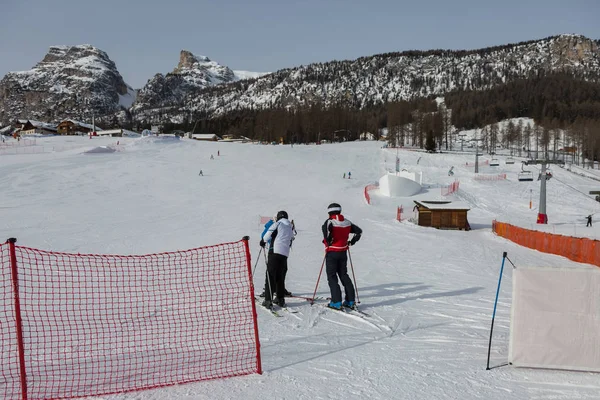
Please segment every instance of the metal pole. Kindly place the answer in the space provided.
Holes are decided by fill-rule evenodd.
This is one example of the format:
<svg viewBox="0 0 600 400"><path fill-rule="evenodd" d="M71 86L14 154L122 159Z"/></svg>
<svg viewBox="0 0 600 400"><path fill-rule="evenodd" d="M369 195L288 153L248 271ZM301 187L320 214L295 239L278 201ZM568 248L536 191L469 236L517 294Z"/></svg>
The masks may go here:
<svg viewBox="0 0 600 400"><path fill-rule="evenodd" d="M360 303L358 292L358 288L356 282L355 274L352 261L350 252L350 248L348 248L348 255L351 267L354 283L356 294L356 301L359 305Z"/></svg>
<svg viewBox="0 0 600 400"><path fill-rule="evenodd" d="M487 364L486 370L490 370L489 365L490 360L491 348L492 339L494 323L498 300L502 277L505 260L507 256L507 252L503 252L503 256L498 284L497 289L492 318L488 349Z"/></svg>
<svg viewBox="0 0 600 400"><path fill-rule="evenodd" d="M537 220L537 224L547 224L548 220L546 212L546 163L543 161L541 169L541 178L540 176L541 182L540 197L539 210Z"/></svg>
<svg viewBox="0 0 600 400"><path fill-rule="evenodd" d="M532 209L532 189L530 189L530 196L529 209Z"/></svg>
<svg viewBox="0 0 600 400"><path fill-rule="evenodd" d="M260 259L261 254L263 250L262 246L260 250L261 251L259 251L255 265L252 271L252 277L253 277L259 261Z"/></svg>
<svg viewBox="0 0 600 400"><path fill-rule="evenodd" d="M325 262L326 258L326 253L323 259L322 266L321 266L317 281L312 299L310 302L311 302L311 306L314 302L320 279Z"/></svg>
<svg viewBox="0 0 600 400"><path fill-rule="evenodd" d="M11 266L11 271L13 287L16 333L18 346L18 350L20 373L21 396L23 400L27 400L27 384L25 358L24 342L23 333L22 320L19 290L19 284L17 262L15 244L17 240L16 238L10 238L6 241L9 243L9 251Z"/></svg>
<svg viewBox="0 0 600 400"><path fill-rule="evenodd" d="M478 163L478 146L479 140L476 135L475 144L476 155L475 162L475 168L474 172L477 174L479 172Z"/></svg>

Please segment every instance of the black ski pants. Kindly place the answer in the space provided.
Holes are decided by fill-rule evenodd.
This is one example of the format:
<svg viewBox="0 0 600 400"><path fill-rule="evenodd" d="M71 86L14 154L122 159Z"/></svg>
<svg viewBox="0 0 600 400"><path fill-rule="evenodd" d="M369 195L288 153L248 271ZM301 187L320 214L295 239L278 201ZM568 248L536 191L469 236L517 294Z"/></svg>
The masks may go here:
<svg viewBox="0 0 600 400"><path fill-rule="evenodd" d="M343 301L340 287L338 283L338 277L344 287L345 293L345 301L355 301L355 290L352 281L347 272L347 253L345 252L327 252L326 257L326 272L331 294L331 301L335 303Z"/></svg>
<svg viewBox="0 0 600 400"><path fill-rule="evenodd" d="M265 300L272 301L272 293L275 293L278 299L283 299L285 296L285 275L287 271L287 257L276 253L270 253L268 257L266 278L265 285Z"/></svg>

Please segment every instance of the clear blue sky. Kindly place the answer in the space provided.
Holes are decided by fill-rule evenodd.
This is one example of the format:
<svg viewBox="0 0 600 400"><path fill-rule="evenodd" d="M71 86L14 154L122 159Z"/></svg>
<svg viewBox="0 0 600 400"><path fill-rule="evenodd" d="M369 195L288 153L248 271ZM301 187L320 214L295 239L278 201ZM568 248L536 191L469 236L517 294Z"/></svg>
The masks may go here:
<svg viewBox="0 0 600 400"><path fill-rule="evenodd" d="M138 89L157 72L167 73L177 65L180 50L185 49L236 69L263 72L315 62L358 58L379 53L417 49L471 49L541 38L563 33L576 33L600 40L600 0L505 0L492 2L484 0L373 0L369 1L339 0L188 0L0 0L0 78L10 71L28 70L42 59L51 45L91 44L107 52L127 82Z"/></svg>

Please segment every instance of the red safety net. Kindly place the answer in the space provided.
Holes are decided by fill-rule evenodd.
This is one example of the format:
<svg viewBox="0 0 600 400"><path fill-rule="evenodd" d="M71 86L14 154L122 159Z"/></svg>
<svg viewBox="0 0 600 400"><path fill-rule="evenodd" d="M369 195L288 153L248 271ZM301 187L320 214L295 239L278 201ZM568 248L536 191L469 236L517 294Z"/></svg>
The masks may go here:
<svg viewBox="0 0 600 400"><path fill-rule="evenodd" d="M364 193L365 201L370 205L371 203L371 198L369 192L370 191L378 188L380 184L376 183L374 184L370 184L364 187Z"/></svg>
<svg viewBox="0 0 600 400"><path fill-rule="evenodd" d="M100 255L57 253L15 246L23 332L24 363L27 383L27 398L40 399L80 397L144 389L187 382L228 377L261 372L256 312L247 239L242 241L175 252L136 256ZM21 398L19 354L8 245L0 246L0 294L3 298L0 314L0 335L3 361L0 370L0 398Z"/></svg>
<svg viewBox="0 0 600 400"><path fill-rule="evenodd" d="M396 220L400 222L402 221L403 208L402 206L398 206L397 209Z"/></svg>
<svg viewBox="0 0 600 400"><path fill-rule="evenodd" d="M272 219L273 219L273 217L265 216L260 216L259 221L259 225L264 225Z"/></svg>
<svg viewBox="0 0 600 400"><path fill-rule="evenodd" d="M479 181L497 181L506 180L507 176L506 174L488 175L482 174L478 174L474 176L474 180Z"/></svg>
<svg viewBox="0 0 600 400"><path fill-rule="evenodd" d="M0 244L0 355L2 359L0 366L0 398L7 399L20 398L20 382L18 346L16 327L14 297L11 275L11 267L9 251L9 244Z"/></svg>
<svg viewBox="0 0 600 400"><path fill-rule="evenodd" d="M446 196L454 193L458 191L459 189L460 182L457 180L451 184L447 186L445 186L441 187L441 194L442 196Z"/></svg>

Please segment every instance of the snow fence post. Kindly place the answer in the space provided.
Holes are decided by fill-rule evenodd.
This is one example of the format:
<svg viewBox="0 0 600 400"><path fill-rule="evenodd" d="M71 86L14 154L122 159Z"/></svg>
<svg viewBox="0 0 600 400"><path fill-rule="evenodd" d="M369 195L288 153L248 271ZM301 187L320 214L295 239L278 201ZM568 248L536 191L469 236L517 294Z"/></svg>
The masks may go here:
<svg viewBox="0 0 600 400"><path fill-rule="evenodd" d="M244 236L242 239L244 245L246 256L246 262L248 270L249 275L250 291L250 298L252 306L252 310L254 323L254 329L256 344L256 366L258 374L262 374L262 367L260 349L260 345L258 327L258 321L255 300L254 302L254 297L255 293L253 281L253 273L251 263L251 259L249 247L249 236Z"/></svg>
<svg viewBox="0 0 600 400"><path fill-rule="evenodd" d="M491 324L491 328L490 333L488 349L487 363L486 370L490 370L489 364L490 362L490 358L492 338L493 332L494 322L499 294L505 260L507 256L507 252L503 252L503 256L502 261L500 273L497 289L493 312Z"/></svg>
<svg viewBox="0 0 600 400"><path fill-rule="evenodd" d="M9 243L9 251L11 267L11 275L12 279L14 300L15 316L16 331L18 346L18 350L20 373L21 396L23 400L27 400L27 383L23 334L21 309L20 304L18 272L15 245L17 238L10 238L6 241Z"/></svg>

